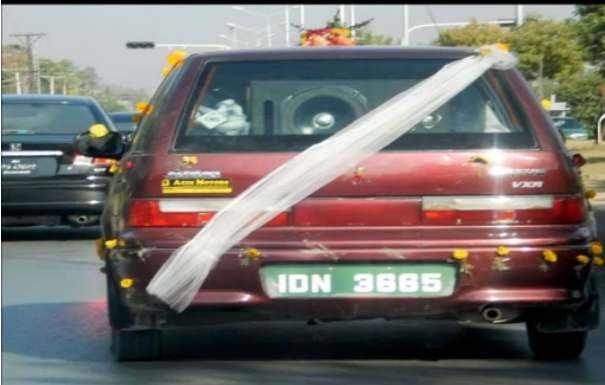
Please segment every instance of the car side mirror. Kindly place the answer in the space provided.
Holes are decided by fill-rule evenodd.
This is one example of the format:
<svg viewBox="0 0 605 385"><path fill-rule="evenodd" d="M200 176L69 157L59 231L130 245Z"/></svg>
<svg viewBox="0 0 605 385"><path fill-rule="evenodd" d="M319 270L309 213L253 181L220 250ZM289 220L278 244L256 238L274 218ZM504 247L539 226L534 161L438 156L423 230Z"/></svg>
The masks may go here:
<svg viewBox="0 0 605 385"><path fill-rule="evenodd" d="M121 133L110 131L105 135L101 137L94 137L87 131L79 135L75 140L75 148L78 153L88 157L99 158L119 159L123 154L125 146Z"/></svg>

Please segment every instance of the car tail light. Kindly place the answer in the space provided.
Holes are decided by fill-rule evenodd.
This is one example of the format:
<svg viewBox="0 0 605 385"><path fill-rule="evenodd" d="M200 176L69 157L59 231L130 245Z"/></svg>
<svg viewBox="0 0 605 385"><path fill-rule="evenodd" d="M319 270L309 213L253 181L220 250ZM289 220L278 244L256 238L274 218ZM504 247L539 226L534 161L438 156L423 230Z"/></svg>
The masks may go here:
<svg viewBox="0 0 605 385"><path fill-rule="evenodd" d="M446 226L453 225L491 225L524 224L529 225L546 224L570 224L581 223L584 219L584 198L577 196L566 196L536 195L534 196L497 196L493 197L471 196L447 197L425 197L423 201L422 216L424 225Z"/></svg>
<svg viewBox="0 0 605 385"><path fill-rule="evenodd" d="M72 164L75 165L108 165L117 164L118 162L117 160L105 158L96 158L88 157L81 155L77 154L76 156L75 154Z"/></svg>
<svg viewBox="0 0 605 385"><path fill-rule="evenodd" d="M363 198L325 199L318 198L305 200L296 205L293 210L293 225L298 226L392 226L419 225L421 220L420 209L420 198L377 198L373 199Z"/></svg>
<svg viewBox="0 0 605 385"><path fill-rule="evenodd" d="M572 163L577 167L582 167L586 164L586 160L585 159L582 155L578 154L574 154L572 157Z"/></svg>
<svg viewBox="0 0 605 385"><path fill-rule="evenodd" d="M230 199L177 200L135 200L131 201L129 209L129 217L128 222L130 227L200 227L206 224L224 207L230 202ZM279 214L264 226L285 226L289 225L290 217L290 212L284 212Z"/></svg>

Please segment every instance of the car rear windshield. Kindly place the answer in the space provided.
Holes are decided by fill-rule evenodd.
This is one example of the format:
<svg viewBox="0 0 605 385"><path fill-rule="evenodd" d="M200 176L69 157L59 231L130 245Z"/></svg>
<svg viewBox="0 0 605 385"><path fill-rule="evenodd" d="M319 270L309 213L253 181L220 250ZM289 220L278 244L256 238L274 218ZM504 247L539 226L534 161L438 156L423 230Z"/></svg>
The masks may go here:
<svg viewBox="0 0 605 385"><path fill-rule="evenodd" d="M129 116L112 116L111 118L114 124L114 125L119 132L132 132L136 130L137 124L132 119L132 115L127 115Z"/></svg>
<svg viewBox="0 0 605 385"><path fill-rule="evenodd" d="M214 61L206 64L184 110L173 143L173 152L224 153L298 152L320 142L386 101L434 74L453 60L435 59L374 59L361 59L234 61ZM536 148L536 143L521 107L501 73L489 70L485 75L388 147L383 151L499 148L506 149Z"/></svg>
<svg viewBox="0 0 605 385"><path fill-rule="evenodd" d="M559 128L564 130L573 129L582 129L584 128L582 124L580 122L573 118L554 118L555 125Z"/></svg>
<svg viewBox="0 0 605 385"><path fill-rule="evenodd" d="M97 122L95 115L88 105L78 104L48 103L12 103L2 102L2 135L9 134L9 135L22 134L35 134L46 135L50 134L59 135L77 135L87 130Z"/></svg>

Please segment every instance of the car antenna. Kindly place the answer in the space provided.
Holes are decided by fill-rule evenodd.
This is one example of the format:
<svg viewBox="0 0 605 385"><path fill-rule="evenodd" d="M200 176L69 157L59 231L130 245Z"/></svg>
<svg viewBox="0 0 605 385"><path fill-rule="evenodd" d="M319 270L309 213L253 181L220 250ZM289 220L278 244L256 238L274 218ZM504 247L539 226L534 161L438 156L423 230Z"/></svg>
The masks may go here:
<svg viewBox="0 0 605 385"><path fill-rule="evenodd" d="M429 4L425 5L433 23L437 31L438 35L439 38L441 39L443 35L442 36L442 31L438 23L437 22L435 17Z"/></svg>

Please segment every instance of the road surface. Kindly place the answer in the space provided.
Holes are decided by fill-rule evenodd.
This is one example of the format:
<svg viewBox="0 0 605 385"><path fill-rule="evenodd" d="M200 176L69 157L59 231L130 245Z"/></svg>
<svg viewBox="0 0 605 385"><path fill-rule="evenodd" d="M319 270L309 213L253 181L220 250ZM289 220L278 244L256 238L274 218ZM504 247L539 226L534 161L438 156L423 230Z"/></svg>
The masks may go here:
<svg viewBox="0 0 605 385"><path fill-rule="evenodd" d="M172 330L166 333L164 362L115 364L109 352L109 331L106 319L104 277L99 272L101 264L95 254L93 240L98 237L97 230L50 229L46 228L10 229L2 228L2 382L7 385L53 384L62 385L130 385L140 383L151 385L203 384L208 385L296 385L364 384L457 385L477 384L502 385L521 384L526 385L605 384L605 323L591 335L589 345L582 359L573 362L553 363L532 361L523 326L497 327L470 327L455 323L384 322L380 321L328 324L309 327L303 324L281 323L218 326L192 330ZM600 229L605 230L605 208L599 210ZM605 299L605 274L601 274L601 292Z"/></svg>

